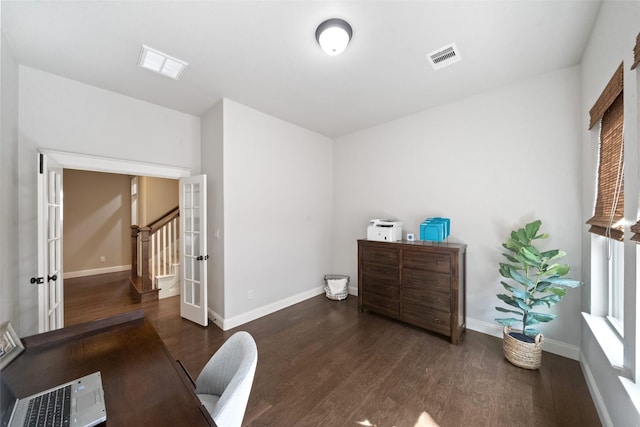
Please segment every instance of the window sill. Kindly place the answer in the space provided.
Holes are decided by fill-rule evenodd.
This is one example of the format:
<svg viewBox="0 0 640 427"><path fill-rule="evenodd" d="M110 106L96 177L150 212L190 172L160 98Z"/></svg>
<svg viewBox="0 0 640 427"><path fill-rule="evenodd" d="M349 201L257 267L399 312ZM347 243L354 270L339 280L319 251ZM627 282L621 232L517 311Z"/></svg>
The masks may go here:
<svg viewBox="0 0 640 427"><path fill-rule="evenodd" d="M608 360L610 364L613 368L622 372L624 365L624 355L623 342L620 337L605 318L582 312L582 315L584 319Z"/></svg>

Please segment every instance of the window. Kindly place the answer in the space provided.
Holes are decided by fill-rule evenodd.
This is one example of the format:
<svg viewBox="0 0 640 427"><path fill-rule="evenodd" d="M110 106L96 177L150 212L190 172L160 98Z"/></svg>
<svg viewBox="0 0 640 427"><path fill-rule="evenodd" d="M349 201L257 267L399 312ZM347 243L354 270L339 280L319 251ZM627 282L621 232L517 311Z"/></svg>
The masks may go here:
<svg viewBox="0 0 640 427"><path fill-rule="evenodd" d="M604 270L602 296L607 301L602 301L604 311L611 325L621 337L623 336L624 302L624 246L622 242L624 237L624 155L623 132L624 117L623 112L623 69L621 64L590 112L591 120L589 130L599 124L599 149L596 196L593 216L586 222L591 225L589 232L605 237L603 256L601 265Z"/></svg>
<svg viewBox="0 0 640 427"><path fill-rule="evenodd" d="M607 278L608 290L607 319L615 331L622 337L624 336L623 320L624 318L624 248L623 243L608 238L609 252L609 256L607 260Z"/></svg>

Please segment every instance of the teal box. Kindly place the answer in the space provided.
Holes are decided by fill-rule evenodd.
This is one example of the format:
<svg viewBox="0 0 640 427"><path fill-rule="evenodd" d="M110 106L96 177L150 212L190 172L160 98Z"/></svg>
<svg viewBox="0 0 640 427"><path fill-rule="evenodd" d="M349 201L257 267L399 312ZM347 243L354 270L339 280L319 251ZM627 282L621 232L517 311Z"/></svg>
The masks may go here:
<svg viewBox="0 0 640 427"><path fill-rule="evenodd" d="M420 227L420 239L427 241L434 241L438 242L444 240L444 228L443 224L439 223L422 223Z"/></svg>
<svg viewBox="0 0 640 427"><path fill-rule="evenodd" d="M450 230L450 218L435 217L433 218L428 218L420 224L420 240L440 242L444 240L449 236Z"/></svg>
<svg viewBox="0 0 640 427"><path fill-rule="evenodd" d="M450 220L449 218L439 217L435 217L431 219L435 222L440 222L444 224L444 234L445 238L449 236L450 232Z"/></svg>

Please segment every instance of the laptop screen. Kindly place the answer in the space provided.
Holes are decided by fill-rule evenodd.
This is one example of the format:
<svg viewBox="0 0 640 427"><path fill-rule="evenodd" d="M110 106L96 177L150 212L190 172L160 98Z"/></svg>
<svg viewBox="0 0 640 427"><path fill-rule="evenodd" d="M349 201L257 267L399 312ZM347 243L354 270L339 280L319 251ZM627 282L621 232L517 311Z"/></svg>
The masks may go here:
<svg viewBox="0 0 640 427"><path fill-rule="evenodd" d="M0 426L4 427L8 426L11 416L14 407L16 402L16 397L15 395L9 386L5 381L3 376L0 371Z"/></svg>

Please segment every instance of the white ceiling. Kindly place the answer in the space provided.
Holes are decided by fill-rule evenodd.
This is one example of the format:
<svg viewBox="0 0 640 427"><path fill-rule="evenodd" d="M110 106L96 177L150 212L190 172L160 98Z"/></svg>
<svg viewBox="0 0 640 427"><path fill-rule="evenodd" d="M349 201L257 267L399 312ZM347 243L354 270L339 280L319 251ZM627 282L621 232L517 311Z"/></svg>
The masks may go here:
<svg viewBox="0 0 640 427"><path fill-rule="evenodd" d="M224 97L330 137L336 137L493 88L579 63L602 0L402 1L240 1L22 1L1 0L2 30L16 60L32 67L149 102L199 116ZM335 16L349 21L355 34L344 54L332 58L322 52L314 39L317 24ZM180 82L137 68L138 56L142 43L190 63ZM435 72L425 55L451 43L456 43L463 60Z"/></svg>

